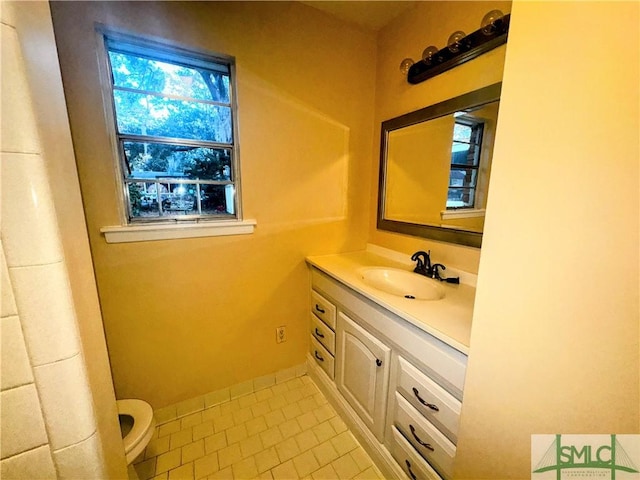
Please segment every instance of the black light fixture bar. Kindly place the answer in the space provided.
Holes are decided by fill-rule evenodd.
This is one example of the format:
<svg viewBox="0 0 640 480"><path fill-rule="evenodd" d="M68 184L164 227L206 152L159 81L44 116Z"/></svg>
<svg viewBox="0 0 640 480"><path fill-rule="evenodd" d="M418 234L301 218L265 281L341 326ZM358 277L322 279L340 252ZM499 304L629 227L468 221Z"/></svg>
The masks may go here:
<svg viewBox="0 0 640 480"><path fill-rule="evenodd" d="M508 14L493 23L493 32L486 34L481 28L466 36L458 43L458 51L453 52L446 46L433 55L430 65L423 60L418 61L410 67L407 76L408 83L417 84L473 59L484 53L489 51L507 42L508 31L510 20L510 14Z"/></svg>

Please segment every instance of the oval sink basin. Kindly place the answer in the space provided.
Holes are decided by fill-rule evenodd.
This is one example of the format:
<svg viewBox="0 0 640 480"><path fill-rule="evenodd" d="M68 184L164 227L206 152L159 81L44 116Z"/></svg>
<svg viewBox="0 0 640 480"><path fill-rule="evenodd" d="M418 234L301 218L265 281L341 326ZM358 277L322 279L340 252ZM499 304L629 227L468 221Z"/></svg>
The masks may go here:
<svg viewBox="0 0 640 480"><path fill-rule="evenodd" d="M420 300L439 300L445 297L445 292L443 288L437 281L424 277L412 272L393 268L381 267L372 267L361 270L361 277L364 283L383 292L405 298Z"/></svg>

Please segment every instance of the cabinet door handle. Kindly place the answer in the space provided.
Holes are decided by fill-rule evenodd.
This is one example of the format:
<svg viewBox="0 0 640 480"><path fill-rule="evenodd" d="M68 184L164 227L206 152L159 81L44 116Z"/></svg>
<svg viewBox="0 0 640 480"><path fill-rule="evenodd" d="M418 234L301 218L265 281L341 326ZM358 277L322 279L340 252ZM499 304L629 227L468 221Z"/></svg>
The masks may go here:
<svg viewBox="0 0 640 480"><path fill-rule="evenodd" d="M318 354L317 350L313 352L315 353L315 358L318 360L323 362L324 360L324 358Z"/></svg>
<svg viewBox="0 0 640 480"><path fill-rule="evenodd" d="M417 478L411 469L411 464L407 458L406 460L405 460L408 471L409 474L412 480L417 480Z"/></svg>
<svg viewBox="0 0 640 480"><path fill-rule="evenodd" d="M416 441L421 445L429 450L433 452L434 448L429 444L421 440L417 435L414 427L411 423L409 426L412 434Z"/></svg>
<svg viewBox="0 0 640 480"><path fill-rule="evenodd" d="M437 405L426 402L425 400L420 397L419 392L414 386L412 389L414 394L420 403L435 411L439 411L439 409Z"/></svg>
<svg viewBox="0 0 640 480"><path fill-rule="evenodd" d="M325 338L325 336L317 329L319 328L315 328L315 332L316 336L318 336L320 338Z"/></svg>
<svg viewBox="0 0 640 480"><path fill-rule="evenodd" d="M324 314L325 312L325 310L321 308L318 304L315 304L315 309L320 313Z"/></svg>
<svg viewBox="0 0 640 480"><path fill-rule="evenodd" d="M382 361L380 359L376 359L376 364L378 367L382 366Z"/></svg>

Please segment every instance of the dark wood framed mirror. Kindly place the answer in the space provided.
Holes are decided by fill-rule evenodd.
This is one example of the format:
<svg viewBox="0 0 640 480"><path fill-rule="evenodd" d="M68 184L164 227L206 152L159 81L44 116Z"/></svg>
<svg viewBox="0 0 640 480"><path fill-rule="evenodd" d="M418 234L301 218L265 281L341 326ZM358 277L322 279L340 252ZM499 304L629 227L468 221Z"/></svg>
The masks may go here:
<svg viewBox="0 0 640 480"><path fill-rule="evenodd" d="M481 247L484 221L501 87L502 83L497 83L383 122L381 135L377 229L384 230L473 247Z"/></svg>

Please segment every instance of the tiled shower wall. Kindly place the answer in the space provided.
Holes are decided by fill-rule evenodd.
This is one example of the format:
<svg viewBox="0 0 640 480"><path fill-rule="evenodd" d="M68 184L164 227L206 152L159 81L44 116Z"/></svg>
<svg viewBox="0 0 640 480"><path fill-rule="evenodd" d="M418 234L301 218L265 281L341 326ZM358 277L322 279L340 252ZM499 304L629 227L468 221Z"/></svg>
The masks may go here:
<svg viewBox="0 0 640 480"><path fill-rule="evenodd" d="M39 141L16 30L3 10L1 27L2 63L1 175L0 266L2 276L1 333L2 344L1 407L0 477L4 479L21 478L104 478L104 467L91 394L77 328L77 324L44 161L40 153Z"/></svg>

